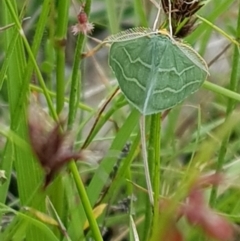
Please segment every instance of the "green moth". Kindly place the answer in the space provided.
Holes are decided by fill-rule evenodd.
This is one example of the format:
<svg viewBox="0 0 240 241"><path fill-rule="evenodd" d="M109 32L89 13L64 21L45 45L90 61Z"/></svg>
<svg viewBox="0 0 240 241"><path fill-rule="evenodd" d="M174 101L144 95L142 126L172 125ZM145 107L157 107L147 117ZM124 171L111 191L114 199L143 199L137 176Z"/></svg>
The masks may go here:
<svg viewBox="0 0 240 241"><path fill-rule="evenodd" d="M193 93L199 89L208 76L208 68L203 58L189 46L178 41L160 31L155 33L151 29L137 28L138 29L129 30L110 37L107 41L112 42L110 50L109 60L109 64L113 71L117 79L122 92L130 103L135 107L144 115L148 115L161 112L171 108L181 102Z"/></svg>

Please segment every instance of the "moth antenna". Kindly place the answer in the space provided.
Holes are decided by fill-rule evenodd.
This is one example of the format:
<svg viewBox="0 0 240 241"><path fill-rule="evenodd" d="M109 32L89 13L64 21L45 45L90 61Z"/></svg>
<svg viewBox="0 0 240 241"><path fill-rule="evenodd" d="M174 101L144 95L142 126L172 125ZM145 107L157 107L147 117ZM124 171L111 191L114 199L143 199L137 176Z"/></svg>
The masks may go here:
<svg viewBox="0 0 240 241"><path fill-rule="evenodd" d="M168 11L169 17L169 29L170 35L172 38L173 34L172 28L171 15L172 9L171 0L168 0L169 6L169 13Z"/></svg>
<svg viewBox="0 0 240 241"><path fill-rule="evenodd" d="M188 5L193 4L199 1L197 0L191 0L193 1L189 2L184 1L185 4L190 4Z"/></svg>
<svg viewBox="0 0 240 241"><path fill-rule="evenodd" d="M157 29L157 27L159 20L161 9L161 5L156 3L156 1L154 4L157 8L158 9L156 17L154 22L153 29L155 32ZM152 0L151 2L153 2Z"/></svg>
<svg viewBox="0 0 240 241"><path fill-rule="evenodd" d="M145 127L146 123L145 122L145 117L143 114L140 119L140 128L141 138L142 152L144 168L145 175L147 187L149 198L151 205L154 205L154 202L153 191L150 176L148 162L148 156L147 152L146 139L145 134L146 136Z"/></svg>

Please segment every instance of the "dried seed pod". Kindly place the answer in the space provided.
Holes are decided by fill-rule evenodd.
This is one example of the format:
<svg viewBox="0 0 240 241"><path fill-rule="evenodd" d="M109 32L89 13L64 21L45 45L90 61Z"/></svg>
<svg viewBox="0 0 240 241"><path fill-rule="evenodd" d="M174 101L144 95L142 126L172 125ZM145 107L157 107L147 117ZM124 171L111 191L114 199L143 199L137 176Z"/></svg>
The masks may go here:
<svg viewBox="0 0 240 241"><path fill-rule="evenodd" d="M202 0L173 0L175 1L170 0L171 2L171 15L173 34L177 37L181 38L186 36L192 32L195 28L194 24L195 26L196 19L194 15L204 4ZM161 0L162 6L164 11L168 16L170 7L169 6L169 0Z"/></svg>
<svg viewBox="0 0 240 241"><path fill-rule="evenodd" d="M67 134L62 131L61 128L63 122L61 121L52 125L50 123L47 119L50 119L48 115L35 106L30 106L28 121L29 137L30 141L33 151L38 159L40 164L45 171L45 187L50 183L53 178L54 174L66 163L70 161L71 159L76 160L81 159L82 155L78 152L74 152L72 149L72 144L67 138Z"/></svg>

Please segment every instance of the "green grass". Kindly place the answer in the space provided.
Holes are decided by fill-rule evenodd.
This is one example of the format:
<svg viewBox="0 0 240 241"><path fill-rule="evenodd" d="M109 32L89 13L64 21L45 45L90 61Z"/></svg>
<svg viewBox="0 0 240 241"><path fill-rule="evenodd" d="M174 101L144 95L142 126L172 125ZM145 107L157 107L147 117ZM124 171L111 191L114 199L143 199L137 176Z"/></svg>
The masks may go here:
<svg viewBox="0 0 240 241"><path fill-rule="evenodd" d="M180 212L184 217L179 218L177 213L194 191L198 190L204 198L204 205L208 207L209 215L213 215L212 209L232 225L240 221L239 183L240 127L239 103L240 99L240 53L239 49L240 29L240 2L236 0L208 0L198 13L197 28L183 40L197 50L208 62L215 59L209 70L210 76L199 91L167 113L153 115L146 118L146 135L145 142L151 182L153 187L153 205L151 205L147 191L140 130L139 125L140 113L129 105L121 93L117 93L112 97L117 85L111 81L114 77L105 58L108 48L101 49L91 57L84 59L82 54L98 44L82 34L75 36L71 33L71 26L77 23L77 15L81 1L31 1L2 0L0 4L0 119L0 170L5 171L6 181L0 185L0 240L62 240L66 241L87 240L104 240L103 229L108 228L113 230L113 240L137 240L134 234L136 230L140 240L170 240L169 234L181 230L186 241L205 240L212 240L206 229L193 226L184 211ZM121 1L85 0L85 11L95 26L92 37L101 39L130 27L143 26L152 27L156 10L149 0ZM39 140L49 131L48 118L54 127L54 122L63 121L60 132L67 133L66 145L70 145L70 149L81 154L81 161L68 160L47 188L43 188L45 175L44 171L33 152L29 141L28 126L29 115L40 115L35 128L42 128ZM224 174L221 183L214 179L217 185L207 185L199 189L199 177L216 172ZM86 94L102 85L106 86L105 90L88 98ZM36 112L28 112L29 106L38 105ZM219 223L220 229L226 232L217 240L223 240L227 230ZM216 58L226 45L231 45L222 55ZM123 150L129 142L130 148L125 154ZM195 214L200 216L201 204ZM125 200L125 210L119 210ZM102 155L100 162L92 161ZM42 117L38 110L45 112ZM22 22L24 17L32 17ZM109 204L105 208L99 204ZM89 226L84 228L88 219ZM210 231L216 231L213 226Z"/></svg>

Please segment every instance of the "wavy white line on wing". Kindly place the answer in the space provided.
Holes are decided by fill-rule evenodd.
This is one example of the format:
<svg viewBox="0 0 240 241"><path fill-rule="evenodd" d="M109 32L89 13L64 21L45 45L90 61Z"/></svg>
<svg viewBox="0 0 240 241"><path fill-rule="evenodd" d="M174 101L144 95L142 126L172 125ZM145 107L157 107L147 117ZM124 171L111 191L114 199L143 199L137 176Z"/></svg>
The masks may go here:
<svg viewBox="0 0 240 241"><path fill-rule="evenodd" d="M202 82L200 80L196 80L196 81L191 82L185 85L181 88L177 90L175 90L169 87L167 87L161 90L156 90L152 93L154 94L165 93L163 92L168 91L176 94L177 93L181 92L182 91L187 87L194 84Z"/></svg>
<svg viewBox="0 0 240 241"><path fill-rule="evenodd" d="M160 68L158 69L158 73L167 72L171 72L172 71L177 75L180 77L183 73L195 67L193 64L192 66L190 66L186 68L180 72L177 71L176 68L173 67L168 69L164 69Z"/></svg>
<svg viewBox="0 0 240 241"><path fill-rule="evenodd" d="M133 64L138 62L144 66L150 69L152 68L152 66L144 62L143 62L138 56L135 60L131 58L131 56L125 48L124 46L123 49L128 58L131 63L133 63Z"/></svg>
<svg viewBox="0 0 240 241"><path fill-rule="evenodd" d="M126 78L126 82L127 81L133 82L139 86L144 92L146 88L142 85L140 84L136 78L130 78L126 76L123 69L121 65L115 58L111 58L118 66L119 67L124 78L125 80Z"/></svg>

